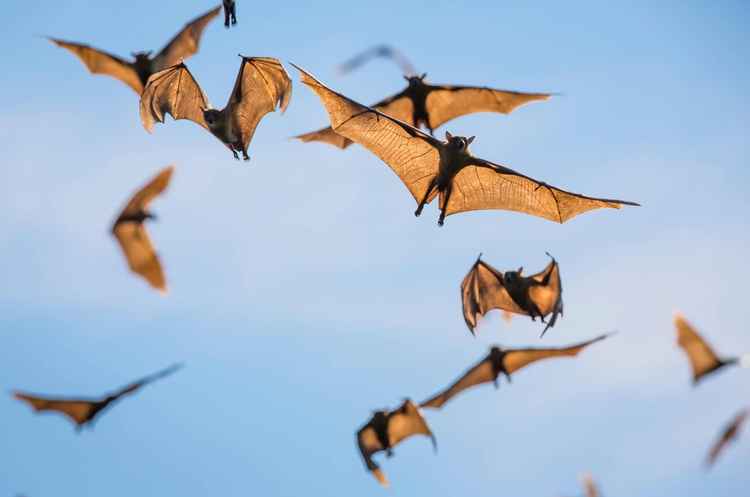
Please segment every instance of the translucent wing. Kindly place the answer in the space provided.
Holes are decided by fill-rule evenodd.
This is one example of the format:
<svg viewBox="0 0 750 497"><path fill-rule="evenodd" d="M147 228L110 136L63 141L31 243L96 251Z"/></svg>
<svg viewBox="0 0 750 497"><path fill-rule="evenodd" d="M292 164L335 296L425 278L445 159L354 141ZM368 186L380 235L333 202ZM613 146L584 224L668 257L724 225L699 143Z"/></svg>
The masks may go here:
<svg viewBox="0 0 750 497"><path fill-rule="evenodd" d="M426 407L440 409L448 401L463 391L478 385L490 382L494 382L497 376L492 366L491 360L488 356L470 369L453 384L445 390L432 397L421 404L422 407Z"/></svg>
<svg viewBox="0 0 750 497"><path fill-rule="evenodd" d="M384 449L377 436L374 429L371 424L368 424L357 432L357 437L358 447L363 461L367 468L382 486L388 486L389 482L380 468L372 459L373 454Z"/></svg>
<svg viewBox="0 0 750 497"><path fill-rule="evenodd" d="M552 260L543 271L530 277L540 283L546 282L546 284L531 286L529 289L529 296L544 317L552 313L552 318L548 321L545 331L556 324L558 316L563 313L562 289L559 270L559 266L553 257Z"/></svg>
<svg viewBox="0 0 750 497"><path fill-rule="evenodd" d="M543 359L561 357L575 357L583 350L592 344L605 339L609 335L603 335L591 340L575 345L563 348L536 348L508 350L504 358L503 364L509 375L532 363Z"/></svg>
<svg viewBox="0 0 750 497"><path fill-rule="evenodd" d="M677 331L678 339L678 345L684 350L688 357L693 373L695 383L702 377L720 368L724 364L709 345L685 319L682 315L677 314L674 318L674 323Z"/></svg>
<svg viewBox="0 0 750 497"><path fill-rule="evenodd" d="M211 21L221 12L221 6L218 6L188 23L157 55L154 60L154 70L158 71L179 63L197 53L203 31L210 21Z"/></svg>
<svg viewBox="0 0 750 497"><path fill-rule="evenodd" d="M730 443L738 437L740 431L750 415L750 410L744 409L737 415L733 419L723 430L719 438L712 447L709 453L706 463L709 467L714 465L719 456Z"/></svg>
<svg viewBox="0 0 750 497"><path fill-rule="evenodd" d="M483 316L493 309L497 309L520 314L528 314L519 307L511 297L503 285L503 273L483 261L478 259L467 274L461 284L462 304L463 315L468 328L473 334L478 322L478 318Z"/></svg>
<svg viewBox="0 0 750 497"><path fill-rule="evenodd" d="M190 72L184 64L180 63L156 73L150 77L141 97L140 104L140 114L143 125L146 130L151 132L156 122L163 123L165 114L169 114L175 119L185 119L193 121L208 130L208 126L203 115L203 110L210 107L208 100Z"/></svg>
<svg viewBox="0 0 750 497"><path fill-rule="evenodd" d="M168 166L161 171L145 185L135 193L128 202L118 218L118 220L122 218L135 215L147 208L154 198L160 195L167 189L174 171L174 166Z"/></svg>
<svg viewBox="0 0 750 497"><path fill-rule="evenodd" d="M389 415L387 431L391 447L394 447L405 439L415 435L424 435L430 437L434 448L436 448L436 441L426 421L422 415L418 407L410 400L406 400L398 409Z"/></svg>
<svg viewBox="0 0 750 497"><path fill-rule="evenodd" d="M113 232L122 250L131 271L141 276L154 288L164 294L167 293L166 281L160 260L142 223L132 222L122 222L114 226Z"/></svg>
<svg viewBox="0 0 750 497"><path fill-rule="evenodd" d="M59 413L66 416L77 425L82 425L91 419L91 415L95 410L95 402L83 400L74 400L56 399L41 397L19 392L15 392L14 397L29 404L35 412L51 411Z"/></svg>
<svg viewBox="0 0 750 497"><path fill-rule="evenodd" d="M386 45L378 45L367 50L355 56L344 63L339 67L339 71L343 74L350 72L363 65L370 60L377 57L381 57L391 60L398 65L404 75L411 75L415 74L414 66L411 63L401 52L390 46Z"/></svg>

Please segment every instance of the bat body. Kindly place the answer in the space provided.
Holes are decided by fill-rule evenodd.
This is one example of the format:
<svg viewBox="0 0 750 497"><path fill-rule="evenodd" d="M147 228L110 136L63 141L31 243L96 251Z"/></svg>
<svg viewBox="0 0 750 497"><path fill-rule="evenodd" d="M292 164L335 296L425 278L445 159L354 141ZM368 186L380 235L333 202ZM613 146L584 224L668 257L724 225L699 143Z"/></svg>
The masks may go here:
<svg viewBox="0 0 750 497"><path fill-rule="evenodd" d="M742 428L750 416L750 409L743 409L740 413L739 412L724 429L719 438L712 447L708 455L705 466L710 467L714 465L719 456L729 444L737 438Z"/></svg>
<svg viewBox="0 0 750 497"><path fill-rule="evenodd" d="M235 0L223 0L223 4L224 12L225 19L224 24L226 28L230 28L230 18L231 20L231 25L237 25L236 10L236 4Z"/></svg>
<svg viewBox="0 0 750 497"><path fill-rule="evenodd" d="M425 127L431 135L440 126L458 117L479 112L492 112L508 114L520 106L533 101L548 99L552 95L547 93L527 93L481 87L441 85L432 85L425 82L426 74L404 76L408 83L407 87L400 92L373 105L373 108L393 118L418 128ZM356 141L345 137L336 137L336 131L329 126L317 131L297 136L302 142L319 141L328 143L343 149Z"/></svg>
<svg viewBox="0 0 750 497"><path fill-rule="evenodd" d="M448 388L422 403L419 407L425 407L439 409L448 401L465 390L478 385L492 382L497 389L499 385L499 375L503 374L510 382L513 373L534 362L545 359L560 357L574 357L590 345L608 337L610 335L603 335L588 341L563 348L539 348L517 349L503 349L494 345L487 356L471 368Z"/></svg>
<svg viewBox="0 0 750 497"><path fill-rule="evenodd" d="M229 148L235 159L239 159L238 152L242 152L244 160L249 160L248 147L259 123L265 115L279 108L284 113L291 97L291 81L280 62L274 58L240 56L242 60L234 88L226 106L220 110L211 108L209 101L186 66L182 63L170 67L151 76L141 97L140 114L144 128L150 132L156 122L164 123L164 114L169 114L175 119L186 119L194 122L210 132Z"/></svg>
<svg viewBox="0 0 750 497"><path fill-rule="evenodd" d="M165 294L167 290L166 281L161 263L144 225L144 221L155 219L155 215L147 210L149 204L167 189L174 170L172 165L163 170L132 196L111 227L112 234L116 237L131 270L142 277L155 289Z"/></svg>
<svg viewBox="0 0 750 497"><path fill-rule="evenodd" d="M417 203L416 217L420 215L425 205L439 196L440 216L437 224L442 225L446 216L467 211L489 209L500 209L520 212L562 223L586 211L601 208L619 208L623 205L639 205L628 201L595 198L568 192L531 178L508 168L473 156L467 148L475 137L465 138L446 133L446 142L441 141L404 122L389 116L382 112L362 105L328 88L298 66L302 76L302 81L318 95L328 112L334 133L362 145L383 160L399 177L407 187Z"/></svg>
<svg viewBox="0 0 750 497"><path fill-rule="evenodd" d="M390 60L397 64L405 76L411 76L416 74L414 67L408 59L398 50L388 45L378 45L367 50L355 56L343 64L339 68L339 72L343 74L353 71L366 63L370 60L377 57Z"/></svg>
<svg viewBox="0 0 750 497"><path fill-rule="evenodd" d="M720 358L709 345L685 319L682 315L676 314L674 319L678 340L678 344L684 351L688 357L693 374L693 384L696 385L704 378L730 365L736 365L740 363L740 358Z"/></svg>
<svg viewBox="0 0 750 497"><path fill-rule="evenodd" d="M382 451L386 452L387 456L391 457L395 446L405 439L414 435L425 435L430 437L435 451L437 446L435 438L417 406L407 398L400 407L391 411L376 411L372 417L357 433L357 441L361 456L366 467L382 485L387 486L389 482L379 467L372 459L372 455Z"/></svg>
<svg viewBox="0 0 750 497"><path fill-rule="evenodd" d="M535 321L538 316L544 324L546 316L552 315L541 335L556 324L557 318L563 314L562 290L558 263L553 259L542 272L527 277L522 275L523 268L513 271L501 272L481 260L481 254L461 283L462 307L465 322L471 333L474 334L478 319L493 309L499 309L505 312L527 315Z"/></svg>
<svg viewBox="0 0 750 497"><path fill-rule="evenodd" d="M198 51L201 37L204 30L208 23L219 14L221 7L217 7L188 23L155 57L151 57L153 52L149 51L132 53L134 60L129 61L87 45L53 38L48 39L55 44L70 51L80 59L92 73L108 75L117 79L129 86L137 93L141 94L150 76L154 73L190 57Z"/></svg>
<svg viewBox="0 0 750 497"><path fill-rule="evenodd" d="M155 374L141 379L113 393L97 399L73 398L61 398L40 396L19 392L14 392L14 397L29 404L35 412L56 412L69 418L75 425L78 431L85 426L92 426L98 416L115 402L127 395L134 393L142 387L157 380L165 377L173 373L182 367L181 365L174 365Z"/></svg>

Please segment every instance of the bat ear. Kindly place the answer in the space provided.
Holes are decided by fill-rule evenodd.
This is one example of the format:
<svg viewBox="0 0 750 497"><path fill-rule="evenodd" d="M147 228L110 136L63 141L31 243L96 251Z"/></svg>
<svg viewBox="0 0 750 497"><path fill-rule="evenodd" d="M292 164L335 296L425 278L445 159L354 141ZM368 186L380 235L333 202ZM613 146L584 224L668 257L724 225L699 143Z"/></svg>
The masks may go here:
<svg viewBox="0 0 750 497"><path fill-rule="evenodd" d="M407 75L406 75L401 76L405 79L403 80L410 81L410 77Z"/></svg>
<svg viewBox="0 0 750 497"><path fill-rule="evenodd" d="M450 132L446 131L445 133L445 137L447 141L448 141L452 140L453 136Z"/></svg>
<svg viewBox="0 0 750 497"><path fill-rule="evenodd" d="M426 78L427 74L428 73L422 73L420 77L420 80L424 80Z"/></svg>
<svg viewBox="0 0 750 497"><path fill-rule="evenodd" d="M518 271L517 271L520 276L523 271L523 267L521 267L523 266L519 267Z"/></svg>
<svg viewBox="0 0 750 497"><path fill-rule="evenodd" d="M475 137L476 136L472 136L467 139L467 145L472 143L474 141Z"/></svg>

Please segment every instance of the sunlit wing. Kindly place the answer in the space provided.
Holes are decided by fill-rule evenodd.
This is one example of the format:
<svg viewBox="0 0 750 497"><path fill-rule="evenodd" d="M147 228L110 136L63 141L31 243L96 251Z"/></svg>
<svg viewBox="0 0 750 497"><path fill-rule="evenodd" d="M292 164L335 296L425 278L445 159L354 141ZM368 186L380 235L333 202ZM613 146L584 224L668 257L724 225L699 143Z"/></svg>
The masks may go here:
<svg viewBox="0 0 750 497"><path fill-rule="evenodd" d="M52 38L48 39L55 44L70 51L80 59L91 73L107 75L117 79L130 87L140 95L144 87L131 63L116 56L86 45Z"/></svg>
<svg viewBox="0 0 750 497"><path fill-rule="evenodd" d="M493 309L497 309L520 314L527 314L513 300L502 283L503 274L484 261L478 260L466 276L461 285L463 314L466 323L472 333L477 325L478 319Z"/></svg>
<svg viewBox="0 0 750 497"><path fill-rule="evenodd" d="M431 440L434 448L436 448L436 441L426 421L422 415L418 407L411 402L407 400L400 408L389 415L388 428L388 435L391 446L394 447L407 438L416 435L423 435L428 436Z"/></svg>
<svg viewBox="0 0 750 497"><path fill-rule="evenodd" d="M422 407L426 407L438 409L451 399L463 391L478 385L494 381L496 376L489 358L487 357L467 371L462 377L444 391L438 394L421 404Z"/></svg>
<svg viewBox="0 0 750 497"><path fill-rule="evenodd" d="M709 467L714 465L720 455L732 441L738 437L740 431L750 415L750 410L744 409L737 415L733 419L723 430L719 438L712 447L710 451L706 462Z"/></svg>
<svg viewBox="0 0 750 497"><path fill-rule="evenodd" d="M545 359L560 357L575 357L583 350L592 344L607 338L610 335L603 335L593 339L573 346L562 348L538 348L518 349L508 350L504 358L504 365L507 372L511 374L534 362Z"/></svg>
<svg viewBox="0 0 750 497"><path fill-rule="evenodd" d="M203 115L203 110L210 107L208 100L193 76L184 64L180 63L154 74L150 77L141 97L140 104L140 114L143 125L146 130L151 132L156 122L163 123L165 114L169 114L175 119L186 119L192 121L208 130L208 126Z"/></svg>
<svg viewBox="0 0 750 497"><path fill-rule="evenodd" d="M130 200L121 213L120 217L132 216L147 208L154 199L165 191L168 186L174 171L174 166L168 166L161 171L137 192Z"/></svg>
<svg viewBox="0 0 750 497"><path fill-rule="evenodd" d="M549 277L546 285L530 286L529 293L530 297L543 315L562 311L561 289L561 283L559 271L559 266L554 259L553 259L542 272L532 275L533 279L541 283L549 274Z"/></svg>
<svg viewBox="0 0 750 497"><path fill-rule="evenodd" d="M218 6L188 23L157 55L154 60L154 67L156 71L161 70L179 63L195 54L198 50L203 32L209 22L213 20L221 11L221 6Z"/></svg>
<svg viewBox="0 0 750 497"><path fill-rule="evenodd" d="M674 316L674 323L677 331L678 339L678 345L684 350L688 357L693 372L694 380L696 381L706 374L715 370L723 364L711 347L708 344L682 316L678 314Z"/></svg>
<svg viewBox="0 0 750 497"><path fill-rule="evenodd" d="M78 425L81 425L88 421L93 410L94 402L82 400L73 400L55 399L35 396L19 392L15 392L14 397L29 404L35 412L51 411L64 415Z"/></svg>
<svg viewBox="0 0 750 497"><path fill-rule="evenodd" d="M160 260L142 223L130 222L123 222L114 225L113 232L124 254L130 269L135 273L141 276L154 288L163 293L167 292L166 281Z"/></svg>

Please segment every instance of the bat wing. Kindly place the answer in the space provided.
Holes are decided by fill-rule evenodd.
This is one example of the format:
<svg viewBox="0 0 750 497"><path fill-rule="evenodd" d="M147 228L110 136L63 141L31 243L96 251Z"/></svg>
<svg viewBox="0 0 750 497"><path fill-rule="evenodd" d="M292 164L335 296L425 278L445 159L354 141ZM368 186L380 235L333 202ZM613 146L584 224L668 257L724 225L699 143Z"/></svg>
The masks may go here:
<svg viewBox="0 0 750 497"><path fill-rule="evenodd" d="M397 64L405 75L410 75L415 74L414 68L410 61L399 51L394 48L387 45L380 45L371 48L355 56L339 66L339 72L343 74L349 73L363 65L373 58L380 57L389 59Z"/></svg>
<svg viewBox="0 0 750 497"><path fill-rule="evenodd" d="M143 125L147 131L151 132L156 122L163 123L165 114L170 114L175 120L186 119L194 122L208 130L208 126L203 115L203 110L210 107L209 101L186 66L181 63L155 73L150 77L141 96L140 105L140 114Z"/></svg>
<svg viewBox="0 0 750 497"><path fill-rule="evenodd" d="M674 323L677 331L678 339L678 345L684 350L688 357L693 373L695 383L702 377L716 370L724 364L709 345L684 318L679 314L674 317Z"/></svg>
<svg viewBox="0 0 750 497"><path fill-rule="evenodd" d="M562 289L559 271L559 266L553 257L552 260L543 271L531 276L537 282L546 284L530 286L529 291L529 296L543 315L553 314L547 325L545 331L555 324L559 315L563 313Z"/></svg>
<svg viewBox="0 0 750 497"><path fill-rule="evenodd" d="M598 488L590 474L586 474L581 478L584 489L586 497L599 497L600 495Z"/></svg>
<svg viewBox="0 0 750 497"><path fill-rule="evenodd" d="M461 284L463 315L468 328L473 334L479 318L494 309L498 309L519 314L528 314L513 301L503 284L503 274L490 265L478 259Z"/></svg>
<svg viewBox="0 0 750 497"><path fill-rule="evenodd" d="M504 357L504 366L509 375L534 362L545 359L559 357L575 357L583 350L592 344L607 338L610 335L603 335L591 340L575 345L563 348L536 348L508 350Z"/></svg>
<svg viewBox="0 0 750 497"><path fill-rule="evenodd" d="M594 209L611 208L619 209L623 205L640 205L632 202L588 197L583 195L568 192L548 185L507 168L475 157L474 164L465 167L453 178L453 191L446 210L447 215L474 210L497 209L515 211L541 217L559 223L563 223L580 214Z"/></svg>
<svg viewBox="0 0 750 497"><path fill-rule="evenodd" d="M155 198L163 193L167 189L174 171L174 166L169 166L161 171L137 192L129 201L118 218L119 220L125 217L134 215L146 209L153 200Z"/></svg>
<svg viewBox="0 0 750 497"><path fill-rule="evenodd" d="M435 450L437 447L436 440L426 421L422 415L418 407L410 400L406 400L400 408L389 415L387 431L391 447L394 447L407 438L416 435L424 435L430 437Z"/></svg>
<svg viewBox="0 0 750 497"><path fill-rule="evenodd" d="M67 49L79 58L91 73L96 74L104 74L115 78L129 86L140 95L143 90L143 85L131 63L118 57L108 53L91 47L87 45L51 38L48 39L58 46Z"/></svg>
<svg viewBox="0 0 750 497"><path fill-rule="evenodd" d="M278 109L283 113L286 109L290 100L292 88L291 81L283 66L277 59L262 57L248 58L244 57L231 95L227 107L232 115L244 147L248 146L260 121L265 115Z"/></svg>
<svg viewBox="0 0 750 497"><path fill-rule="evenodd" d="M156 71L161 70L179 63L197 53L203 31L206 27L221 11L221 6L219 6L189 22L157 55L154 60L154 67Z"/></svg>
<svg viewBox="0 0 750 497"><path fill-rule="evenodd" d="M90 420L95 411L95 402L83 400L76 400L56 399L41 397L19 392L15 392L14 397L29 404L35 412L53 411L64 415L74 422L76 425L81 426Z"/></svg>
<svg viewBox="0 0 750 497"><path fill-rule="evenodd" d="M548 99L552 95L545 93L527 93L481 87L459 86L431 86L426 99L426 109L428 114L430 128L435 129L449 121L464 115L480 112L491 112L508 114L520 106L530 102Z"/></svg>
<svg viewBox="0 0 750 497"><path fill-rule="evenodd" d="M126 386L106 398L111 402L120 398L126 395L132 394L141 388L160 379L167 377L182 368L182 364L175 364L156 373L140 379Z"/></svg>
<svg viewBox="0 0 750 497"><path fill-rule="evenodd" d="M746 409L738 414L725 428L719 438L712 447L709 453L706 463L708 467L713 466L721 453L733 440L737 438L742 427L750 415L750 411Z"/></svg>
<svg viewBox="0 0 750 497"><path fill-rule="evenodd" d="M413 127L374 109L362 105L328 88L302 69L296 66L302 75L302 82L311 88L320 98L329 114L333 131L363 146L383 160L399 177L407 187L417 202L424 196L431 180L438 172L440 158L439 153L441 142Z"/></svg>
<svg viewBox="0 0 750 497"><path fill-rule="evenodd" d="M142 223L130 222L123 222L115 225L113 229L113 233L121 247L131 271L141 276L154 288L165 295L167 291L166 281L160 260Z"/></svg>
<svg viewBox="0 0 750 497"><path fill-rule="evenodd" d="M382 486L388 486L389 482L380 468L372 458L373 454L384 449L380 442L372 425L368 424L357 432L357 442L362 459L367 468Z"/></svg>
<svg viewBox="0 0 750 497"><path fill-rule="evenodd" d="M497 376L494 371L489 357L487 357L467 371L462 377L444 391L439 393L421 404L422 407L426 407L440 409L449 400L463 391L477 385L495 381Z"/></svg>

